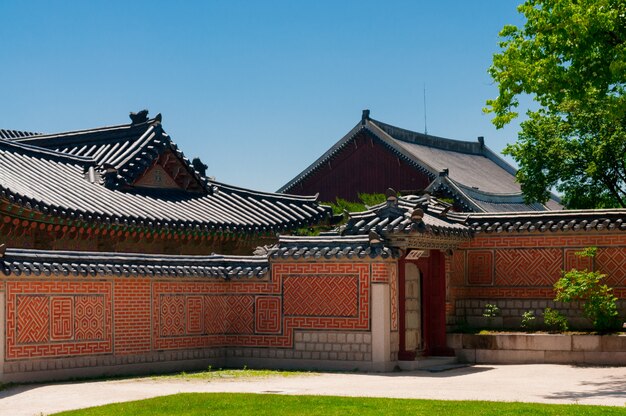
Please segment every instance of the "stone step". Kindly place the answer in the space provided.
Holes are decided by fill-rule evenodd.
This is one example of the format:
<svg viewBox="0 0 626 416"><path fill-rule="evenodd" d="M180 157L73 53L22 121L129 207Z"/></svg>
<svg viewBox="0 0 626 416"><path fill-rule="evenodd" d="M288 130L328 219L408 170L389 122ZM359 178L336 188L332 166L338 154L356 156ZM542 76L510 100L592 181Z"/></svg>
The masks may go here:
<svg viewBox="0 0 626 416"><path fill-rule="evenodd" d="M451 357L447 356L443 357L433 356L427 357L419 357L412 361L398 361L398 367L403 371L423 370L436 372L441 371L448 369L456 368L467 365L463 364L457 364L457 357Z"/></svg>

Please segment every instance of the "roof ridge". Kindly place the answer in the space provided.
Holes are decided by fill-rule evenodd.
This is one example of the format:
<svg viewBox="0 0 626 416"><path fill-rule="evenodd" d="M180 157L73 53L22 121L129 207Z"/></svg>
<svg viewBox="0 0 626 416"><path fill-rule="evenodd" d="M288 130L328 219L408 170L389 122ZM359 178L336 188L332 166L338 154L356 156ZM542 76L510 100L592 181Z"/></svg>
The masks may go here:
<svg viewBox="0 0 626 416"><path fill-rule="evenodd" d="M0 129L0 139L5 139L10 140L19 138L37 136L43 134L41 133L31 132L9 129Z"/></svg>
<svg viewBox="0 0 626 416"><path fill-rule="evenodd" d="M399 127L370 118L367 120L373 123L383 130L393 138L404 142L429 146L451 151L481 155L483 154L484 145L477 141L475 142L441 137L417 132ZM452 149L446 146L442 146L442 142L447 144L461 146L465 149ZM402 134L403 136L398 137L386 129L393 131L396 131ZM409 135L414 136L414 140L407 139L404 135Z"/></svg>
<svg viewBox="0 0 626 416"><path fill-rule="evenodd" d="M78 163L86 165L95 165L96 163L94 159L90 157L72 155L54 150L28 144L22 143L13 140L1 139L0 137L0 149L9 149L13 151L19 150L20 153L27 153L33 156L42 157L53 158L58 161L78 162Z"/></svg>
<svg viewBox="0 0 626 416"><path fill-rule="evenodd" d="M140 123L131 123L109 126L105 126L94 128L79 130L74 130L62 132L41 134L14 139L16 141L43 140L65 137L75 136L84 134L116 131L120 130L146 126L148 127L160 122L161 118L159 113L153 118Z"/></svg>

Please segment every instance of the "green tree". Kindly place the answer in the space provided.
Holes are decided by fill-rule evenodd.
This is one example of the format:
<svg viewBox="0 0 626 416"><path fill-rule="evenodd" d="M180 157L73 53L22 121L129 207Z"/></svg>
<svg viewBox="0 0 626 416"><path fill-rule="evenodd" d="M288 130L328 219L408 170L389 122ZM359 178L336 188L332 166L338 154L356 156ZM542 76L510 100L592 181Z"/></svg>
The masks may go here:
<svg viewBox="0 0 626 416"><path fill-rule="evenodd" d="M564 273L563 277L554 284L554 288L556 293L555 300L562 302L582 301L584 315L591 320L596 330L602 332L612 331L620 328L622 323L617 308L617 302L618 298L613 295L613 289L602 283L606 275L596 271L580 270L573 269ZM595 257L597 250L595 247L589 247L575 254L581 257Z"/></svg>
<svg viewBox="0 0 626 416"><path fill-rule="evenodd" d="M531 96L538 105L526 112L528 119L522 122L517 142L506 147L504 153L513 157L520 167L517 177L527 201L548 201L552 187L562 193L565 206L572 208L626 207L626 21L626 2L622 0L528 0L517 8L527 21L521 28L511 25L505 26L500 33L500 53L495 54L489 72L499 87L499 97L487 101L486 112L494 114L493 124L500 129L518 116L519 97Z"/></svg>

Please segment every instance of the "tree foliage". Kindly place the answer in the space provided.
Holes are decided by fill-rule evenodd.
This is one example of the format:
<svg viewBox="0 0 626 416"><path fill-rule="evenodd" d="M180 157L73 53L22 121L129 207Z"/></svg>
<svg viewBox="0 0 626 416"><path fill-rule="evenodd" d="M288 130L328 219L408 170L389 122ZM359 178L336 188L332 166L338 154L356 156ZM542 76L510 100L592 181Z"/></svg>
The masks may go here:
<svg viewBox="0 0 626 416"><path fill-rule="evenodd" d="M571 208L626 207L626 25L626 2L622 0L528 0L517 8L527 21L521 28L511 25L505 26L500 33L502 51L494 55L489 72L499 87L499 97L488 101L485 111L494 114L493 124L500 129L518 116L520 97L531 96L538 106L527 111L528 119L522 122L517 142L506 147L504 153L512 156L520 167L518 178L527 201L548 201L552 187L562 193L565 205Z"/></svg>
<svg viewBox="0 0 626 416"><path fill-rule="evenodd" d="M618 298L613 295L612 289L602 282L606 275L597 271L579 270L573 269L564 273L563 277L555 283L554 288L556 293L555 300L563 302L582 301L584 315L591 320L596 330L603 332L618 330L621 326L621 320L618 313L617 304ZM589 247L575 254L581 257L595 257L597 248Z"/></svg>

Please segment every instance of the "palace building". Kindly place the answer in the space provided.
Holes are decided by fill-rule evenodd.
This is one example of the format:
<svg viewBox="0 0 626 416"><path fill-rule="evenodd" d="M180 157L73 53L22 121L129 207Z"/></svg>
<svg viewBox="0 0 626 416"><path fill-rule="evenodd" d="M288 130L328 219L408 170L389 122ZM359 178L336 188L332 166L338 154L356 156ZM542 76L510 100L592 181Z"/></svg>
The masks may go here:
<svg viewBox="0 0 626 416"><path fill-rule="evenodd" d="M619 298L626 297L626 210L551 210L558 202L524 207L502 195L485 202L485 194L495 194L483 178L480 198L467 199L449 190L453 205L438 198L436 186L470 186L472 182L457 174L450 162L429 161L434 173L446 165L449 173L421 178L432 191L398 197L398 192L388 188L385 202L349 216L347 222L317 236L298 236L292 231L331 220L330 209L320 204L317 197L259 192L220 183L207 177L200 162L189 162L163 129L160 115L150 120L145 112L132 115L130 124L57 134L38 134L0 129L0 381L50 380L92 375L133 373L247 365L283 368L321 368L390 371L398 365L411 369L425 356L455 356L448 334L461 323L480 321L484 304L497 304L502 311L502 327L518 327L523 311L555 307L568 316L573 325L586 326L578 305L555 305L552 286L564 270L574 267L602 270ZM365 117L355 147L384 146L370 134L382 126ZM595 259L580 260L574 252L591 245L599 249ZM408 182L399 189L420 188ZM463 153L459 158L487 157ZM463 213L457 208L479 207ZM398 155L395 163L409 163Z"/></svg>

